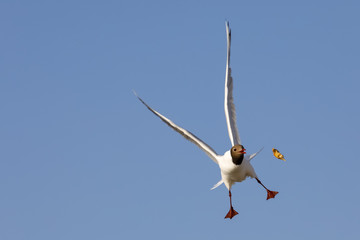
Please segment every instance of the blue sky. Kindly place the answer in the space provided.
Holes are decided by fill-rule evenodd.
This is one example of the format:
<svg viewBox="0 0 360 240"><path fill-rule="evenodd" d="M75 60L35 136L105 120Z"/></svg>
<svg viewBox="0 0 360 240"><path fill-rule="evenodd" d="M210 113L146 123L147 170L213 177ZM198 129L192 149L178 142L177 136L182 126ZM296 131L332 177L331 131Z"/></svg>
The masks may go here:
<svg viewBox="0 0 360 240"><path fill-rule="evenodd" d="M359 239L360 207L358 146L360 142L359 76L360 43L360 4L355 1L259 1L0 1L0 109L1 113L0 136L0 239L24 240L29 239L219 239ZM209 190L220 178L218 167L200 150L164 124L144 107L132 93L133 88L152 107L201 138L221 155L231 147L226 128L223 104L226 50L225 20L229 20L232 31L232 65L234 81L234 94L241 140L250 153L264 146L264 150L252 162L259 177L268 188L280 192L275 199L266 201L266 191L251 178L233 186L233 206L240 214L230 221L224 219L229 207L227 190L223 185L215 190ZM271 147L277 147L287 158L286 163L272 157Z"/></svg>

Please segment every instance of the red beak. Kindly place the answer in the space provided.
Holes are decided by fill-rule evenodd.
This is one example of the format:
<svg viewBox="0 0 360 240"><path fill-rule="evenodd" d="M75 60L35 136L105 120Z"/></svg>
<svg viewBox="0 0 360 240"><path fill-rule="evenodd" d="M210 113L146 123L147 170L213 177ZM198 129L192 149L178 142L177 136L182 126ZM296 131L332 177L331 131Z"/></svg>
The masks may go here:
<svg viewBox="0 0 360 240"><path fill-rule="evenodd" d="M240 153L245 154L246 154L246 149L242 149L240 152Z"/></svg>

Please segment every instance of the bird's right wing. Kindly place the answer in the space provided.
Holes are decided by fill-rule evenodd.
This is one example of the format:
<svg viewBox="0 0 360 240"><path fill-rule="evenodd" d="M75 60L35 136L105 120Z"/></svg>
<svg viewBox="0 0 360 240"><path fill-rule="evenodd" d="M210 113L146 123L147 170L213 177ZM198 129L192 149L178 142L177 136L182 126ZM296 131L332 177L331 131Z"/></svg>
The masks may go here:
<svg viewBox="0 0 360 240"><path fill-rule="evenodd" d="M225 113L228 130L229 136L233 147L235 145L241 144L241 140L240 139L236 122L236 114L234 102L233 97L233 79L231 73L230 62L230 58L231 36L231 31L229 27L229 23L227 22L226 22L227 44L227 57L226 66L225 89L225 99L224 103Z"/></svg>
<svg viewBox="0 0 360 240"><path fill-rule="evenodd" d="M218 156L216 152L209 146L200 139L190 132L178 126L169 119L159 113L153 109L148 105L134 92L134 93L141 102L152 112L157 116L170 127L180 134L185 138L196 145L202 150L216 163L218 163L217 158Z"/></svg>

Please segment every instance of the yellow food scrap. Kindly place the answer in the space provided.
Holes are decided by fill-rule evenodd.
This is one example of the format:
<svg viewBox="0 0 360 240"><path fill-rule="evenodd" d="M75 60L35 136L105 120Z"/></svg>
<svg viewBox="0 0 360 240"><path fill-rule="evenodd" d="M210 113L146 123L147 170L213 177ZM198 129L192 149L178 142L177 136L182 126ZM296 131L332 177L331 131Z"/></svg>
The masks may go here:
<svg viewBox="0 0 360 240"><path fill-rule="evenodd" d="M283 155L276 149L272 148L273 153L275 157L281 160L286 161Z"/></svg>

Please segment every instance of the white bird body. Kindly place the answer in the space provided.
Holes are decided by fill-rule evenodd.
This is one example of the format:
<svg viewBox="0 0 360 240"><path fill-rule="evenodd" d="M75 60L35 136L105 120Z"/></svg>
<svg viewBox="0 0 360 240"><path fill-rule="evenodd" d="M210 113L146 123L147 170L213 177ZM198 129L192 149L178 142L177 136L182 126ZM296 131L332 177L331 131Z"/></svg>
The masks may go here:
<svg viewBox="0 0 360 240"><path fill-rule="evenodd" d="M225 83L225 101L224 101L226 121L230 140L233 147L223 155L219 155L208 145L200 139L190 132L174 123L169 119L153 109L148 105L134 92L140 101L152 112L157 116L171 128L196 145L208 155L219 166L222 179L211 189L214 189L224 183L229 191L230 203L230 210L225 218L230 218L230 219L238 213L233 209L231 199L231 188L234 183L244 181L247 177L254 178L268 191L268 198L274 198L277 193L269 190L258 179L253 167L249 161L256 156L262 149L255 153L250 155L245 155L245 148L242 146L236 122L236 114L232 91L233 89L233 79L231 75L230 60L230 56L231 34L228 22L226 22L227 44L227 57Z"/></svg>
<svg viewBox="0 0 360 240"><path fill-rule="evenodd" d="M247 177L256 178L257 176L254 169L251 164L249 159L250 155L245 155L243 161L240 165L236 165L233 163L230 151L227 151L223 156L219 157L218 161L221 174L222 180L226 187L230 190L232 186L235 182L240 182L244 181Z"/></svg>

